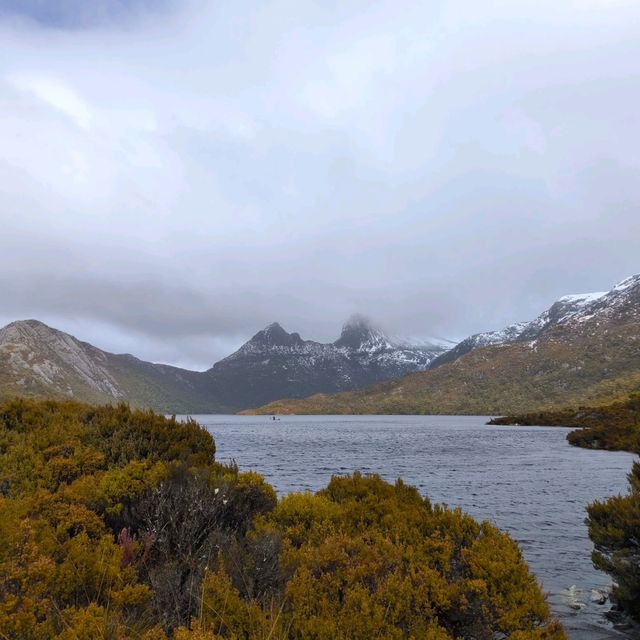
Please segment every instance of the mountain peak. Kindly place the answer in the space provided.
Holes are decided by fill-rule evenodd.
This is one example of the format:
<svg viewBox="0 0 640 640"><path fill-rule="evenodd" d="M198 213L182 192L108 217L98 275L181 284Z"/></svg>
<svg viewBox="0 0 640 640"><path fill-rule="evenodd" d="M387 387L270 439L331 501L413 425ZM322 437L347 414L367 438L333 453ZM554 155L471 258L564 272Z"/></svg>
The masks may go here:
<svg viewBox="0 0 640 640"><path fill-rule="evenodd" d="M388 340L382 331L374 327L369 319L362 315L358 314L354 314L347 320L343 326L340 338L334 344L338 347L344 347L354 349L358 349L364 346L375 346L379 348L383 348L388 345Z"/></svg>
<svg viewBox="0 0 640 640"><path fill-rule="evenodd" d="M272 335L284 334L289 335L278 322L273 322L268 325L262 330L265 334L274 334Z"/></svg>
<svg viewBox="0 0 640 640"><path fill-rule="evenodd" d="M0 329L0 342L2 342L19 339L29 339L41 338L48 336L53 336L60 333L59 331L38 320L32 319L13 321Z"/></svg>
<svg viewBox="0 0 640 640"><path fill-rule="evenodd" d="M358 328L370 330L373 328L371 320L367 317L361 314L356 313L351 315L343 325L343 331L347 329L354 328Z"/></svg>
<svg viewBox="0 0 640 640"><path fill-rule="evenodd" d="M55 330L50 327L44 323L36 319L26 319L22 320L17 320L10 323L5 326L10 327L24 328L35 329L40 329L42 328L50 330Z"/></svg>
<svg viewBox="0 0 640 640"><path fill-rule="evenodd" d="M640 274L636 274L626 278L617 284L612 290L612 292L617 292L626 291L640 285Z"/></svg>
<svg viewBox="0 0 640 640"><path fill-rule="evenodd" d="M593 293L575 294L567 295L563 296L556 301L556 303L571 304L579 305L584 306L601 298L609 292L591 292Z"/></svg>
<svg viewBox="0 0 640 640"><path fill-rule="evenodd" d="M298 333L289 333L277 322L273 322L254 335L248 344L266 346L290 346L301 343L302 339Z"/></svg>

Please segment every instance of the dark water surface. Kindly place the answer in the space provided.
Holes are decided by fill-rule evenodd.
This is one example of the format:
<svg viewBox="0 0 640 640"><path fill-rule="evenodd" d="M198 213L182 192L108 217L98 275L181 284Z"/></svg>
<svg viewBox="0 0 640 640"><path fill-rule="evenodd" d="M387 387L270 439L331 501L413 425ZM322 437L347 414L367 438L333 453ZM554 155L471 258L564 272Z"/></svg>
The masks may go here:
<svg viewBox="0 0 640 640"><path fill-rule="evenodd" d="M286 416L275 422L264 416L237 416L205 415L193 416L215 436L219 461L235 459L241 469L259 471L280 494L307 489L316 490L325 487L332 475L357 471L376 473L391 481L399 477L416 486L433 501L460 507L477 518L490 520L518 541L529 564L548 594L553 609L565 626L572 640L588 640L634 637L616 630L601 616L608 607L590 603L591 590L605 588L611 583L607 575L593 569L590 558L592 548L584 522L586 503L626 491L626 476L635 457L631 454L580 449L568 445L565 440L568 429L553 427L523 427L485 426L485 417L429 416ZM585 604L579 611L572 608L578 600Z"/></svg>

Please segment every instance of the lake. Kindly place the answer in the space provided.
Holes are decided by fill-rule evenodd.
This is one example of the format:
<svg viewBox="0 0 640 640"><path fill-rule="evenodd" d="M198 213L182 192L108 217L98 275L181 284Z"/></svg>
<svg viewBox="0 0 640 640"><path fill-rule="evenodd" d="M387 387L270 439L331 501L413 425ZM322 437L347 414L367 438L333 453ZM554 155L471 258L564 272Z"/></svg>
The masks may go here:
<svg viewBox="0 0 640 640"><path fill-rule="evenodd" d="M627 490L626 476L635 457L629 453L586 450L569 446L565 440L568 428L485 426L486 417L454 416L286 416L275 422L266 416L199 415L193 417L210 431L216 440L218 461L235 460L241 469L259 471L281 495L292 491L317 490L327 485L332 474L346 474L355 470L378 474L391 482L400 476L434 501L461 508L479 519L488 519L517 539L529 564L547 593L554 613L562 620L571 640L599 640L631 637L613 628L601 615L609 607L590 603L591 589L604 589L611 583L607 575L593 569L590 558L592 548L584 521L586 504ZM579 610L572 609L567 591L571 587L575 598L586 605Z"/></svg>

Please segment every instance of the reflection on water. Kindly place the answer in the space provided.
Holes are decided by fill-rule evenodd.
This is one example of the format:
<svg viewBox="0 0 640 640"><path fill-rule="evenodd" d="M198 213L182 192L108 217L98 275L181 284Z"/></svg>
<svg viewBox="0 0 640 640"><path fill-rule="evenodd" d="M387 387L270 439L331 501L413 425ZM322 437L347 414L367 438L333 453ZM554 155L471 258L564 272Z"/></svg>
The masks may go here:
<svg viewBox="0 0 640 640"><path fill-rule="evenodd" d="M626 476L635 457L631 454L578 449L565 444L566 428L488 427L483 417L429 416L286 416L275 422L264 416L193 416L210 430L216 440L219 460L235 459L242 469L254 469L262 473L280 494L307 489L316 490L326 485L332 474L359 471L377 473L390 481L400 477L417 487L433 501L461 508L479 519L489 519L511 534L520 544L525 556L547 593L554 612L560 617L572 640L595 640L626 637L612 628L601 615L608 607L590 602L591 589L604 589L611 583L606 575L593 569L590 558L592 547L584 524L586 503L626 491Z"/></svg>

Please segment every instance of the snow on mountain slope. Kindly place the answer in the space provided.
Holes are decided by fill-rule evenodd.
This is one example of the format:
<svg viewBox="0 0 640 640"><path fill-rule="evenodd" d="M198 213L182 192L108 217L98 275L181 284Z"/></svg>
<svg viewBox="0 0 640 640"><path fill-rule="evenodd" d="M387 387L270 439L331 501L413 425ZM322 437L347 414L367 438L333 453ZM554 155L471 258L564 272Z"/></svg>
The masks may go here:
<svg viewBox="0 0 640 640"><path fill-rule="evenodd" d="M440 342L417 344L389 336L361 316L354 316L343 326L341 336L331 344L302 339L298 333L289 333L275 322L258 333L235 352L203 373L141 361L132 356L111 354L35 320L15 322L0 329L0 395L35 395L49 397L69 397L91 402L121 400L167 412L227 412L258 406L277 399L306 397L313 394L346 391L438 367L478 348L527 342L531 344L559 327L564 330L584 330L594 335L616 324L640 320L640 274L621 281L610 292L564 296L531 322L513 324L503 330L474 334L451 349Z"/></svg>
<svg viewBox="0 0 640 640"><path fill-rule="evenodd" d="M343 326L340 338L334 342L333 346L337 347L350 356L359 358L362 362L378 360L420 370L426 368L432 359L451 347L440 343L432 343L424 342L417 344L410 343L407 339L389 337L380 329L372 325L370 321L362 316L354 315Z"/></svg>
<svg viewBox="0 0 640 640"><path fill-rule="evenodd" d="M640 309L640 275L634 275L620 282L611 291L566 295L560 298L549 308L532 321L513 324L501 330L476 334L467 338L450 350L432 361L429 368L434 368L454 361L476 348L520 342L533 341L554 327L565 325L575 322L584 322L598 316L609 319L615 318L616 314L622 315L631 313L637 315Z"/></svg>
<svg viewBox="0 0 640 640"><path fill-rule="evenodd" d="M576 315L576 319L584 321L593 317L607 319L628 319L629 317L640 318L640 273L629 277L620 282L611 290L600 297L592 301L582 309L580 313Z"/></svg>
<svg viewBox="0 0 640 640"><path fill-rule="evenodd" d="M341 336L333 343L322 343L302 339L298 333L288 333L277 323L272 323L254 336L234 353L215 364L207 373L213 386L235 406L244 408L258 406L272 400L287 397L297 398L312 394L351 390L371 383L398 377L411 372L425 370L432 359L447 349L441 344L427 344L413 345L394 341L362 316L353 316L342 328Z"/></svg>
<svg viewBox="0 0 640 640"><path fill-rule="evenodd" d="M453 362L462 356L477 348L510 343L516 341L526 327L529 323L524 322L512 324L501 330L486 332L475 334L465 339L430 362L429 368L434 368L448 363Z"/></svg>
<svg viewBox="0 0 640 640"><path fill-rule="evenodd" d="M505 331L472 336L447 353L434 360L428 370L351 392L310 396L306 399L275 402L259 408L254 413L337 414L390 413L500 415L528 412L551 407L578 406L588 403L606 403L637 391L640 378L640 275L625 279L606 293L563 296L532 322L509 326ZM438 366L452 361L450 366Z"/></svg>
<svg viewBox="0 0 640 640"><path fill-rule="evenodd" d="M516 340L523 341L536 339L539 335L550 328L584 316L594 303L606 296L606 292L592 293L567 295L560 298L547 310L546 310L535 319L527 324Z"/></svg>

